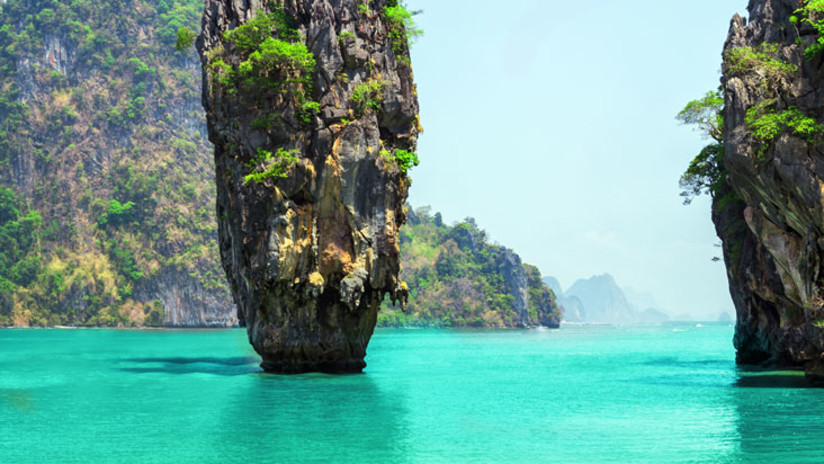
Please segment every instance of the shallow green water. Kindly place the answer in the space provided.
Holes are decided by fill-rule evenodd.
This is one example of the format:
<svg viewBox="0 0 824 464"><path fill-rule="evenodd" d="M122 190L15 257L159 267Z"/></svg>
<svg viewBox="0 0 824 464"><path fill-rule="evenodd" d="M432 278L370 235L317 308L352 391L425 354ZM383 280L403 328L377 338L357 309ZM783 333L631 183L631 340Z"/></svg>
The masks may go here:
<svg viewBox="0 0 824 464"><path fill-rule="evenodd" d="M740 372L733 363L732 328L725 326L653 328L565 328L558 331L498 331L378 330L370 346L366 374L345 376L309 375L286 377L261 374L242 330L216 331L0 330L0 463L269 463L292 462L355 463L504 463L657 463L686 462L755 463L821 463L824 459L824 390L800 388L802 376Z"/></svg>

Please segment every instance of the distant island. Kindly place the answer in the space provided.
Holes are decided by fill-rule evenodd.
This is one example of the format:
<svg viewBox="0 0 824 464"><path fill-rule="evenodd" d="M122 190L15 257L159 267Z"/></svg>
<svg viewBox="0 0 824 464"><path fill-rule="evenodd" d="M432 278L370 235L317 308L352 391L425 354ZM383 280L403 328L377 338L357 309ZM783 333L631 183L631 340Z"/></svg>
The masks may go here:
<svg viewBox="0 0 824 464"><path fill-rule="evenodd" d="M545 282L552 288L565 312L565 321L576 323L637 324L656 324L670 321L670 316L658 306L651 294L637 292L629 288L621 288L611 274L605 274L577 280L570 288L564 292L557 278L550 276L544 278Z"/></svg>
<svg viewBox="0 0 824 464"><path fill-rule="evenodd" d="M378 316L378 326L416 326L497 328L558 327L562 312L550 287L542 281L541 272L537 267L522 262L520 257L508 248L488 242L486 234L471 217L451 226L444 224L441 213L432 214L428 206L416 210L410 207L407 212L407 223L401 230L402 278L409 286L409 301L407 311L403 312L397 305L385 304Z"/></svg>

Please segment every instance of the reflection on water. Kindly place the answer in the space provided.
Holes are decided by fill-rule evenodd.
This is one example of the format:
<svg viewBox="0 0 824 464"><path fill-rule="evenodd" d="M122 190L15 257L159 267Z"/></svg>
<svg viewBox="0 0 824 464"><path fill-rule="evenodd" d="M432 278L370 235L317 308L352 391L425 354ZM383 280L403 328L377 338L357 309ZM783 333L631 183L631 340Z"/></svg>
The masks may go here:
<svg viewBox="0 0 824 464"><path fill-rule="evenodd" d="M16 410L22 412L31 412L34 408L33 394L31 390L21 389L0 389L0 406L5 405L9 405Z"/></svg>
<svg viewBox="0 0 824 464"><path fill-rule="evenodd" d="M743 366L737 370L737 379L733 387L733 399L737 412L739 462L789 462L801 464L821 464L824 451L824 433L818 430L824 411L823 390L813 387L806 379L802 371L787 371L767 370Z"/></svg>
<svg viewBox="0 0 824 464"><path fill-rule="evenodd" d="M150 366L132 367L120 367L119 371L135 373L158 373L178 375L200 373L227 376L235 376L261 372L259 365L260 359L253 357L228 357L224 358L212 357L159 357L155 358L128 358L122 362L138 364L150 364Z"/></svg>
<svg viewBox="0 0 824 464"><path fill-rule="evenodd" d="M665 367L671 369L688 369L692 370L696 368L712 368L727 369L732 362L728 359L709 359L685 360L675 356L663 356L651 358L639 364L650 366Z"/></svg>
<svg viewBox="0 0 824 464"><path fill-rule="evenodd" d="M72 331L0 331L0 432L0 464L79 463L131 464L136 462L217 464L286 462L351 463L595 463L599 464L724 463L735 464L820 463L824 454L824 433L818 427L824 414L824 390L807 387L800 372L748 371L735 367L731 327L709 327L673 332L667 328L591 328L553 331L453 331L447 330L377 331L370 347L366 374L343 376L321 375L278 376L262 374L244 331L196 332Z"/></svg>
<svg viewBox="0 0 824 464"><path fill-rule="evenodd" d="M254 377L239 390L224 407L215 429L220 432L220 438L214 441L214 452L221 462L244 462L244 450L255 449L255 455L266 456L266 462L369 463L405 463L405 418L407 414L404 395L381 387L367 375L336 376L320 374L308 374L296 376L281 376L262 374Z"/></svg>
<svg viewBox="0 0 824 464"><path fill-rule="evenodd" d="M756 371L746 368L739 368L738 377L734 386L741 388L753 388L796 389L817 388L809 382L801 371Z"/></svg>
<svg viewBox="0 0 824 464"><path fill-rule="evenodd" d="M227 357L223 358L213 357L158 357L156 358L129 358L124 360L128 362L144 363L189 364L215 364L225 366L234 366L251 364L255 364L260 362L258 358L252 357Z"/></svg>

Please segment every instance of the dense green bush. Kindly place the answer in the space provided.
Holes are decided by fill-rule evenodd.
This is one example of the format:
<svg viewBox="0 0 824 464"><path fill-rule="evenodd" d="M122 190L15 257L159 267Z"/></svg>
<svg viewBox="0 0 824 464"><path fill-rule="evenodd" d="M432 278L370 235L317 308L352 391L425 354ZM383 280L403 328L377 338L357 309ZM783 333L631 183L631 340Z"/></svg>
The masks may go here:
<svg viewBox="0 0 824 464"><path fill-rule="evenodd" d="M130 201L123 204L121 204L118 200L113 199L109 201L107 210L98 218L98 224L101 226L105 226L109 225L114 226L123 225L135 220L135 213L134 209L135 203Z"/></svg>
<svg viewBox="0 0 824 464"><path fill-rule="evenodd" d="M782 111L774 110L775 100L765 100L748 109L745 118L745 123L750 131L752 137L758 140L765 147L771 143L776 137L783 133L790 133L812 141L824 133L824 125L818 123L815 119L805 115L796 106L791 106Z"/></svg>
<svg viewBox="0 0 824 464"><path fill-rule="evenodd" d="M230 56L219 53L212 57L209 67L217 73L219 82L225 85L239 85L249 90L259 87L267 88L280 92L293 92L300 97L306 98L316 64L313 54L307 48L297 30L295 20L279 7L275 7L273 11L259 14L245 23L225 33L223 37L228 47L234 53L240 53L243 57L235 67L227 63L231 61Z"/></svg>

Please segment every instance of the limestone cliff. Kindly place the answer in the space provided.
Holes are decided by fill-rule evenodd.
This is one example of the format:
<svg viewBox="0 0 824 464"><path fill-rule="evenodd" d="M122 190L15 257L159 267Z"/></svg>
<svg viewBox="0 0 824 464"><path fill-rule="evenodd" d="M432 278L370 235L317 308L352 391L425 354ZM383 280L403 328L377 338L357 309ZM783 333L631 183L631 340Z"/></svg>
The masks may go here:
<svg viewBox="0 0 824 464"><path fill-rule="evenodd" d="M193 47L175 48L177 28L196 28L203 8L201 0L120 0L114 1L0 0L0 326L189 326L227 327L237 323L217 253L212 160L200 103L200 65Z"/></svg>
<svg viewBox="0 0 824 464"><path fill-rule="evenodd" d="M714 199L713 219L722 242L732 296L737 309L735 343L738 362L807 366L808 372L815 371L824 351L824 285L824 154L819 124L824 118L824 61L820 53L804 52L817 41L818 33L795 10L800 6L798 0L751 0L749 21L737 16L733 18L725 50L723 85L725 94L724 161L726 177Z"/></svg>
<svg viewBox="0 0 824 464"><path fill-rule="evenodd" d="M201 37L197 40L204 67L204 100L210 138L215 148L220 254L242 322L266 370L287 373L309 371L360 371L381 303L387 294L398 300L406 295L399 281L398 229L405 219L403 206L409 184L406 171L416 160L414 153L419 130L417 101L408 52L408 25L397 2L380 0L365 2L350 0L289 0L282 2L207 0Z"/></svg>

